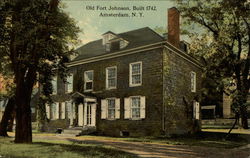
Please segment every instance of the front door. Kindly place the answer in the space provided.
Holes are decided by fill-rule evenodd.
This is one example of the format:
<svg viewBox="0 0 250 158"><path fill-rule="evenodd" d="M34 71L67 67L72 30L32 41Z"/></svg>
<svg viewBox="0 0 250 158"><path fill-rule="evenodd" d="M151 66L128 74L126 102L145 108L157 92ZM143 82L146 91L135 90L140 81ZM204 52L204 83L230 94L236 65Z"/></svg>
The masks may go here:
<svg viewBox="0 0 250 158"><path fill-rule="evenodd" d="M85 103L84 112L84 125L89 126L95 126L96 124L96 104L92 103Z"/></svg>

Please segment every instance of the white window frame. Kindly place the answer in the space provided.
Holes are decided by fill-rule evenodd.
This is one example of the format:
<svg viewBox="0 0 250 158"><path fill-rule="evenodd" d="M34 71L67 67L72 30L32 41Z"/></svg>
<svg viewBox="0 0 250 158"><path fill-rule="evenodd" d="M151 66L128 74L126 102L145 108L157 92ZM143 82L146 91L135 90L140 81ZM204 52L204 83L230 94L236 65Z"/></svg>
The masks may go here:
<svg viewBox="0 0 250 158"><path fill-rule="evenodd" d="M190 75L191 81L190 79L191 83L190 84L191 92L196 92L196 83L197 85L196 81L197 83L196 74L193 70L192 72L191 70Z"/></svg>
<svg viewBox="0 0 250 158"><path fill-rule="evenodd" d="M106 89L116 89L117 87L117 66L113 66L111 67L107 67L106 70ZM115 86L113 87L109 87L108 82L109 78L108 77L108 73L109 69L112 69L115 68L115 78L114 76L115 82Z"/></svg>
<svg viewBox="0 0 250 158"><path fill-rule="evenodd" d="M141 86L142 84L142 62L140 61L138 62L130 63L129 66L129 86L132 87ZM133 84L132 81L132 65L136 65L134 64L140 64L140 83L137 84Z"/></svg>
<svg viewBox="0 0 250 158"><path fill-rule="evenodd" d="M88 92L93 91L94 83L94 70L87 70L89 71L85 71L84 74L84 92ZM86 75L88 72L92 72L93 73L93 77L92 80L87 81L86 80ZM87 82L91 82L92 81L92 89L86 89L86 86Z"/></svg>
<svg viewBox="0 0 250 158"><path fill-rule="evenodd" d="M116 107L116 98L106 98L107 104L107 108L106 106L107 112L106 116L107 114L107 120L115 120L116 118L115 119ZM109 107L108 100L114 100L114 109L113 107L114 113L114 117L112 118L109 117Z"/></svg>
<svg viewBox="0 0 250 158"><path fill-rule="evenodd" d="M65 85L65 91L66 93L70 93L73 92L73 79L74 81L73 73L70 73L69 77L68 75L67 77ZM72 83L68 83L70 82L68 81L71 76L72 78ZM69 84L72 84L72 89L69 89Z"/></svg>

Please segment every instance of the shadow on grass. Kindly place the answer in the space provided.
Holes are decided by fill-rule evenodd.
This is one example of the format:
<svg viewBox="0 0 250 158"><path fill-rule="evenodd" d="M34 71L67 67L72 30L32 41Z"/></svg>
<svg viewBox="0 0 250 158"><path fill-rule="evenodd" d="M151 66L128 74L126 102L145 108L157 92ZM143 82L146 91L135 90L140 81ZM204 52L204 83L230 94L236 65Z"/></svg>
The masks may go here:
<svg viewBox="0 0 250 158"><path fill-rule="evenodd" d="M187 145L204 146L208 147L227 148L234 148L246 145L250 142L250 135L244 134L230 134L228 138L226 140L227 133L213 132L200 132L194 135L181 135L183 136L177 135L173 135L170 137L160 137L155 139L164 140L164 138L166 142L174 142L178 143L176 144L177 146L179 142L180 145Z"/></svg>
<svg viewBox="0 0 250 158"><path fill-rule="evenodd" d="M100 157L118 158L136 158L139 157L133 154L122 151L112 148L107 147L100 145L82 144L80 144L76 142L72 142L68 144L44 142L36 142L32 144L35 144L48 147L56 146L60 146L64 151L69 152L76 153L84 157Z"/></svg>

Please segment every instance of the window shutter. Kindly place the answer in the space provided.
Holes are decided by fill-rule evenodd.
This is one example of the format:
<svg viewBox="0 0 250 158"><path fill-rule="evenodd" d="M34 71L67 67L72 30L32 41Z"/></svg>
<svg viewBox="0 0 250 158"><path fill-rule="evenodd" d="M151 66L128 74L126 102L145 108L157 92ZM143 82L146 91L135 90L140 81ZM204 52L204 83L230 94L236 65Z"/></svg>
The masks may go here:
<svg viewBox="0 0 250 158"><path fill-rule="evenodd" d="M124 119L130 119L131 117L131 109L130 102L130 98L125 98L124 101Z"/></svg>
<svg viewBox="0 0 250 158"><path fill-rule="evenodd" d="M55 103L55 110L56 108L55 112L56 110L55 115L55 119L59 119L59 103L57 103L59 102Z"/></svg>
<svg viewBox="0 0 250 158"><path fill-rule="evenodd" d="M140 111L140 117L141 119L145 119L146 113L146 100L145 96L143 96L139 99L141 100Z"/></svg>
<svg viewBox="0 0 250 158"><path fill-rule="evenodd" d="M115 119L120 119L120 98L116 98L115 101Z"/></svg>
<svg viewBox="0 0 250 158"><path fill-rule="evenodd" d="M62 102L61 105L61 119L65 119L65 113L66 115L65 108L65 102Z"/></svg>
<svg viewBox="0 0 250 158"><path fill-rule="evenodd" d="M103 99L101 101L101 119L106 119L107 117L107 100Z"/></svg>
<svg viewBox="0 0 250 158"><path fill-rule="evenodd" d="M84 103L83 108L84 108L83 111L83 125L86 126L87 124L87 103Z"/></svg>
<svg viewBox="0 0 250 158"><path fill-rule="evenodd" d="M96 104L92 104L91 106L92 110L91 115L91 125L94 126L96 125Z"/></svg>
<svg viewBox="0 0 250 158"><path fill-rule="evenodd" d="M49 120L50 118L50 107L47 103L45 106L46 106L46 115Z"/></svg>
<svg viewBox="0 0 250 158"><path fill-rule="evenodd" d="M200 114L200 103L199 102L195 102L196 104L194 105L196 105L195 109L196 107L196 112L195 116L197 116L194 118L199 120Z"/></svg>

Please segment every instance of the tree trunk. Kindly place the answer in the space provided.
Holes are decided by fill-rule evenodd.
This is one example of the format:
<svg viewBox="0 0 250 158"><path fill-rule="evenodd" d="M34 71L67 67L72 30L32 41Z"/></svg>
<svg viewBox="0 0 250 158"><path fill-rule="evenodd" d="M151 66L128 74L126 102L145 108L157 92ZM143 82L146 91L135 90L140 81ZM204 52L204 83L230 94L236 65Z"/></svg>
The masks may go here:
<svg viewBox="0 0 250 158"><path fill-rule="evenodd" d="M17 97L16 99L17 103L16 118L16 122L15 139L15 143L32 143L32 134L31 119L31 115L30 100L31 96L27 95L23 95L25 94L25 90L22 95L17 93ZM19 91L20 94L20 90L16 90Z"/></svg>
<svg viewBox="0 0 250 158"><path fill-rule="evenodd" d="M17 107L16 112L16 122L15 139L15 143L32 143L32 134L31 115L31 105L30 107L31 96L35 80L36 73L32 70L30 70L26 71L27 76L26 74L25 76L25 71L20 71L17 75L16 92L16 103Z"/></svg>
<svg viewBox="0 0 250 158"><path fill-rule="evenodd" d="M13 97L12 96L9 100L5 109L3 117L0 124L0 136L4 136L4 137L8 136L7 132L8 128L7 130L8 126L8 123L12 116L15 108L15 98Z"/></svg>

